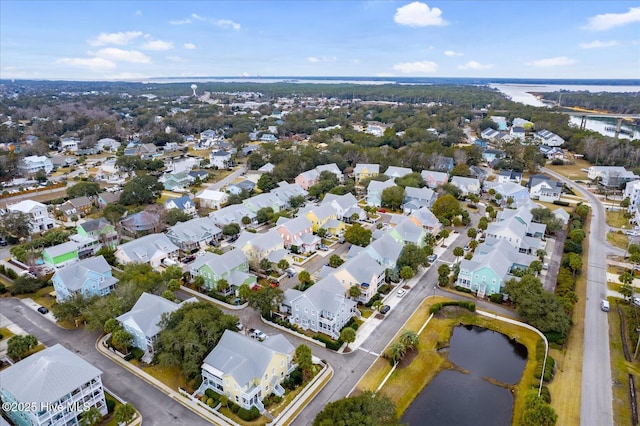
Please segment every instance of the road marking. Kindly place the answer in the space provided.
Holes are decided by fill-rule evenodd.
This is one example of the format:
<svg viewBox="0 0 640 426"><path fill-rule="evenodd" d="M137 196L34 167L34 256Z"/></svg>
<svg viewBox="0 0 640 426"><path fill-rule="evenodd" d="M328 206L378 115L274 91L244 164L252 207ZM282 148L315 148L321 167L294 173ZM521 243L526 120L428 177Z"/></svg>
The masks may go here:
<svg viewBox="0 0 640 426"><path fill-rule="evenodd" d="M358 349L366 353L371 354L377 357L380 357L380 354L373 352L370 350L365 349L361 347L358 348Z"/></svg>

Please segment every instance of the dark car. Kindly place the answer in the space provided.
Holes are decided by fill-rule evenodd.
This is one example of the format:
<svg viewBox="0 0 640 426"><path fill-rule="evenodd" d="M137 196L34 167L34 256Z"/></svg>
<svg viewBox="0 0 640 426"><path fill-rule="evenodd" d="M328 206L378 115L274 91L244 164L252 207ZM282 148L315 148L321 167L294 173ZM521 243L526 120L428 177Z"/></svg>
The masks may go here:
<svg viewBox="0 0 640 426"><path fill-rule="evenodd" d="M195 260L196 256L192 255L188 255L190 256L186 256L183 260L184 265L185 264L193 262Z"/></svg>
<svg viewBox="0 0 640 426"><path fill-rule="evenodd" d="M384 305L380 310L381 315L382 314L385 314L389 312L390 308L390 306L388 305Z"/></svg>
<svg viewBox="0 0 640 426"><path fill-rule="evenodd" d="M3 238L5 237L0 236L0 246L7 246L7 241Z"/></svg>
<svg viewBox="0 0 640 426"><path fill-rule="evenodd" d="M40 313L43 314L47 314L49 312L48 308L44 307L45 306L41 306L36 310Z"/></svg>

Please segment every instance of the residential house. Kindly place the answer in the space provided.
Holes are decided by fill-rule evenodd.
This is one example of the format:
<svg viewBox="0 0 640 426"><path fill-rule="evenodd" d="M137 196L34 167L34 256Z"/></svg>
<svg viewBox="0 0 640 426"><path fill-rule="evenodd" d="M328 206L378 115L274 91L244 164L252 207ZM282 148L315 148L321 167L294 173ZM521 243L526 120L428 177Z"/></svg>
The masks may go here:
<svg viewBox="0 0 640 426"><path fill-rule="evenodd" d="M79 140L74 138L61 138L60 145L61 150L64 151L76 152L78 149Z"/></svg>
<svg viewBox="0 0 640 426"><path fill-rule="evenodd" d="M563 145L565 141L561 137L554 133L550 131L545 129L535 133L534 139L544 145L554 147L558 147Z"/></svg>
<svg viewBox="0 0 640 426"><path fill-rule="evenodd" d="M44 204L31 200L23 200L15 204L11 204L7 206L7 210L11 212L18 212L26 214L28 216L29 224L29 229L32 233L46 231L55 227L56 223L49 215L47 208Z"/></svg>
<svg viewBox="0 0 640 426"><path fill-rule="evenodd" d="M218 190L213 186L211 186L203 190L202 190L196 194L196 199L199 200L200 207L204 208L213 209L220 209L223 205L227 203L228 199L228 194L224 192Z"/></svg>
<svg viewBox="0 0 640 426"><path fill-rule="evenodd" d="M243 200L242 204L246 206L247 209L255 213L264 208L272 208L274 212L278 212L286 207L286 203L275 195L271 193L263 193L244 200Z"/></svg>
<svg viewBox="0 0 640 426"><path fill-rule="evenodd" d="M313 232L317 232L318 229L323 228L327 229L326 226L328 221L332 219L338 219L338 212L336 208L332 203L327 203L311 209L306 212L305 215L312 224L312 228Z"/></svg>
<svg viewBox="0 0 640 426"><path fill-rule="evenodd" d="M60 268L78 261L79 260L78 245L75 241L70 241L64 243L45 248L42 252L42 258L44 263L55 268Z"/></svg>
<svg viewBox="0 0 640 426"><path fill-rule="evenodd" d="M114 152L118 150L121 144L121 143L111 138L103 138L99 140L98 139L96 146L96 148L100 151L107 151Z"/></svg>
<svg viewBox="0 0 640 426"><path fill-rule="evenodd" d="M552 202L560 199L563 184L542 175L534 175L536 176L531 176L527 184L529 188L530 199L539 200L545 202Z"/></svg>
<svg viewBox="0 0 640 426"><path fill-rule="evenodd" d="M533 261L538 259L536 256L520 253L512 248L506 240L501 240L492 245L485 243L479 245L470 261L465 259L460 262L460 269L456 283L456 285L469 289L477 293L478 297L502 292L506 281L514 277L509 274L515 269L527 269Z"/></svg>
<svg viewBox="0 0 640 426"><path fill-rule="evenodd" d="M235 292L241 285L245 284L252 288L256 284L257 280L255 275L249 273L249 260L241 250L237 249L228 251L221 255L207 252L203 255L196 258L197 259L188 266L191 277L201 276L204 280L204 287L208 290L224 291L218 285L219 280L225 280L229 286L225 292Z"/></svg>
<svg viewBox="0 0 640 426"><path fill-rule="evenodd" d="M436 163L433 168L437 171L448 173L450 173L453 169L455 165L454 160L453 158L449 157L439 157Z"/></svg>
<svg viewBox="0 0 640 426"><path fill-rule="evenodd" d="M301 186L295 183L288 183L283 181L278 183L278 187L271 190L271 194L275 195L285 206L285 208L290 208L290 202L291 198L296 197L302 197L306 198L308 194Z"/></svg>
<svg viewBox="0 0 640 426"><path fill-rule="evenodd" d="M545 158L553 160L556 159L564 160L565 154L563 149L558 147L552 147L544 145L539 145L538 148Z"/></svg>
<svg viewBox="0 0 640 426"><path fill-rule="evenodd" d="M537 250L545 248L545 242L543 241L546 225L532 222L532 215L529 206L524 206L515 210L509 209L499 212L496 222L490 223L486 231L486 241L488 242L492 239L502 239L507 240L516 251L529 254L535 254Z"/></svg>
<svg viewBox="0 0 640 426"><path fill-rule="evenodd" d="M409 217L415 224L421 227L428 233L433 235L437 235L440 231L442 229L442 225L430 209L424 208L412 212Z"/></svg>
<svg viewBox="0 0 640 426"><path fill-rule="evenodd" d="M38 156L35 155L31 156L24 157L19 165L20 172L24 175L32 175L41 170L48 174L52 171L54 167L52 161L48 157L44 156Z"/></svg>
<svg viewBox="0 0 640 426"><path fill-rule="evenodd" d="M337 195L327 193L321 202L321 205L332 204L336 210L337 214L337 219L341 220L342 222L349 223L366 219L366 212L361 208L359 206L357 199L350 193L342 195Z"/></svg>
<svg viewBox="0 0 640 426"><path fill-rule="evenodd" d="M407 187L405 189L405 194L403 202L403 209L404 213L410 213L425 207L430 209L437 196L433 190L426 187L421 188Z"/></svg>
<svg viewBox="0 0 640 426"><path fill-rule="evenodd" d="M179 247L173 244L165 234L149 234L135 240L119 245L115 253L115 256L118 262L124 265L132 263L148 263L154 268L160 266L164 259L170 258L175 261L178 257Z"/></svg>
<svg viewBox="0 0 640 426"><path fill-rule="evenodd" d="M428 170L424 170L421 172L421 176L428 188L434 189L438 187L447 183L449 179L448 173Z"/></svg>
<svg viewBox="0 0 640 426"><path fill-rule="evenodd" d="M385 268L378 263L368 254L363 252L350 260L341 265L333 275L343 286L345 293L353 286L358 286L361 292L360 296L355 300L366 304L377 291L379 286L384 282L385 274Z"/></svg>
<svg viewBox="0 0 640 426"><path fill-rule="evenodd" d="M393 179L403 177L413 172L411 168L393 166L389 166L384 173L387 176Z"/></svg>
<svg viewBox="0 0 640 426"><path fill-rule="evenodd" d="M332 173L337 177L339 182L342 183L344 180L344 176L342 172L339 168L335 163L329 163L331 164L320 165L315 168L319 176L323 171L327 171Z"/></svg>
<svg viewBox="0 0 640 426"><path fill-rule="evenodd" d="M507 122L506 117L502 116L492 116L488 118L493 121L493 122L497 124L498 130L503 131L507 130Z"/></svg>
<svg viewBox="0 0 640 426"><path fill-rule="evenodd" d="M394 238L398 243L405 244L410 243L422 248L425 244L425 238L427 231L421 226L406 216L401 221L388 231L388 234Z"/></svg>
<svg viewBox="0 0 640 426"><path fill-rule="evenodd" d="M515 140L517 139L524 143L526 137L525 130L523 127L516 126L512 126L512 127L509 133L510 139L511 140Z"/></svg>
<svg viewBox="0 0 640 426"><path fill-rule="evenodd" d="M502 198L501 200L501 204L508 205L508 200L510 199L514 200L510 207L519 207L527 203L530 199L529 192L526 187L524 187L519 184L511 182L504 182L506 183L501 183L493 187L497 194L501 194Z"/></svg>
<svg viewBox="0 0 640 426"><path fill-rule="evenodd" d="M637 206L640 206L640 180L635 180L627 183L624 190L623 194L623 198L629 198L630 203L628 209L629 213L633 212Z"/></svg>
<svg viewBox="0 0 640 426"><path fill-rule="evenodd" d="M103 256L98 256L85 259L72 264L69 264L56 271L52 278L54 288L57 302L61 303L76 294L81 294L85 296L103 296L110 293L115 287L118 280L112 276L112 268L106 261Z"/></svg>
<svg viewBox="0 0 640 426"><path fill-rule="evenodd" d="M208 129L200 133L200 140L201 142L210 141L214 141L217 137L217 132L211 129Z"/></svg>
<svg viewBox="0 0 640 426"><path fill-rule="evenodd" d="M487 148L488 146L488 145L487 141L480 139L476 139L473 144L473 145L478 147L483 150Z"/></svg>
<svg viewBox="0 0 640 426"><path fill-rule="evenodd" d="M213 220L207 216L203 218L195 218L185 222L178 222L174 225L168 228L166 235L172 243L179 247L182 253L192 253L206 247L207 243L213 240L217 241L222 238L222 232L220 228L215 225Z"/></svg>
<svg viewBox="0 0 640 426"><path fill-rule="evenodd" d="M591 166L588 170L588 178L594 181L598 179L600 180L600 184L607 187L622 187L622 185L631 181L638 179L638 177L632 171L627 171L624 167L614 166Z"/></svg>
<svg viewBox="0 0 640 426"><path fill-rule="evenodd" d="M516 127L520 127L524 128L525 131L528 131L532 129L534 125L534 123L530 121L517 117L518 118L514 118L512 122L512 126Z"/></svg>
<svg viewBox="0 0 640 426"><path fill-rule="evenodd" d="M209 171L205 170L192 170L188 172L189 175L194 178L194 182L197 178L198 179L202 182L206 181L209 177L210 175Z"/></svg>
<svg viewBox="0 0 640 426"><path fill-rule="evenodd" d="M91 200L87 196L84 196L71 199L59 206L59 210L61 210L67 219L69 219L74 216L83 217L90 213L93 205Z"/></svg>
<svg viewBox="0 0 640 426"><path fill-rule="evenodd" d="M314 251L320 242L320 238L312 234L312 223L306 216L299 216L299 217L292 219L281 217L277 221L275 229L282 237L285 248L290 249L293 245L301 252Z"/></svg>
<svg viewBox="0 0 640 426"><path fill-rule="evenodd" d="M363 179L367 179L379 175L380 165L376 164L358 163L353 170L353 174L356 184L359 184Z"/></svg>
<svg viewBox="0 0 640 426"><path fill-rule="evenodd" d="M564 208L560 207L552 211L552 213L556 218L561 220L563 224L563 226L566 226L569 222L571 216Z"/></svg>
<svg viewBox="0 0 640 426"><path fill-rule="evenodd" d="M128 236L134 238L141 235L145 235L154 232L158 232L163 225L158 214L154 212L144 210L140 212L128 215L119 222L123 233Z"/></svg>
<svg viewBox="0 0 640 426"><path fill-rule="evenodd" d="M244 217L248 219L248 225L257 225L257 215L242 204L237 204L235 205L229 205L218 210L212 212L208 215L218 227L222 228L231 223L239 224L242 228L246 226L243 222Z"/></svg>
<svg viewBox="0 0 640 426"><path fill-rule="evenodd" d="M482 153L483 160L488 163L491 163L496 160L504 157L504 152L500 150L496 149L485 149Z"/></svg>
<svg viewBox="0 0 640 426"><path fill-rule="evenodd" d="M453 176L450 183L459 188L464 196L471 194L480 194L481 189L479 180L475 178L470 178L459 176Z"/></svg>
<svg viewBox="0 0 640 426"><path fill-rule="evenodd" d="M78 255L80 259L92 256L102 247L109 247L114 248L118 243L118 235L114 226L110 224L107 220L102 218L85 221L76 227L77 234L69 236L71 240L77 243L78 247Z"/></svg>
<svg viewBox="0 0 640 426"><path fill-rule="evenodd" d="M108 411L101 379L102 371L59 343L35 353L0 372L0 395L6 415L15 425L48 426L78 425L89 408L96 407L102 416L106 416Z"/></svg>
<svg viewBox="0 0 640 426"><path fill-rule="evenodd" d="M140 145L139 144L138 152L139 156L143 159L151 159L158 155L159 155L157 147L152 143L148 143Z"/></svg>
<svg viewBox="0 0 640 426"><path fill-rule="evenodd" d="M397 261L405 244L400 243L387 232L381 237L372 242L372 243L360 251L366 253L370 256L385 269L395 269Z"/></svg>
<svg viewBox="0 0 640 426"><path fill-rule="evenodd" d="M242 236L236 242L236 247L241 249L248 259L251 269L256 271L260 269L259 266L260 261L265 258L269 259L272 263L276 263L286 256L283 239L275 229L271 229L265 233L257 234L251 234L247 233L251 238L244 242Z"/></svg>
<svg viewBox="0 0 640 426"><path fill-rule="evenodd" d="M394 180L395 179L391 178L386 181L381 182L373 180L368 184L367 190L366 201L368 205L379 207L381 206L381 202L382 192L386 189L395 186Z"/></svg>
<svg viewBox="0 0 640 426"><path fill-rule="evenodd" d="M220 151L211 152L209 157L210 161L210 165L219 169L228 169L231 164L231 154L225 151L219 150Z"/></svg>
<svg viewBox="0 0 640 426"><path fill-rule="evenodd" d="M194 200L189 197L189 195L185 195L175 198L170 198L165 201L164 205L166 210L168 211L173 209L177 209L193 217L197 217L197 211L196 206Z"/></svg>
<svg viewBox="0 0 640 426"><path fill-rule="evenodd" d="M318 183L320 173L316 169L312 169L301 173L295 178L295 183L299 185L302 189L307 190L312 186Z"/></svg>
<svg viewBox="0 0 640 426"><path fill-rule="evenodd" d="M515 171L511 170L500 170L500 171L496 179L498 183L505 183L507 182L520 183L522 179L522 172Z"/></svg>
<svg viewBox="0 0 640 426"><path fill-rule="evenodd" d="M284 299L280 307L280 311L287 315L287 321L303 329L325 334L334 339L338 339L342 328L354 317L358 317L357 302L346 297L346 293L343 285L335 276L331 275L320 280L304 292L293 289L285 290Z"/></svg>
<svg viewBox="0 0 640 426"><path fill-rule="evenodd" d="M246 179L235 184L231 184L226 187L226 191L231 194L239 195L244 191L251 194L256 186L256 183Z"/></svg>
<svg viewBox="0 0 640 426"><path fill-rule="evenodd" d="M186 303L194 303L198 300L194 298L188 299L179 304L159 296L143 292L131 310L117 317L116 320L120 323L124 330L133 336L133 340L132 345L142 350L147 354L152 356L154 352L154 345L157 339L158 335L162 330L160 323L165 315L169 315L177 310Z"/></svg>
<svg viewBox="0 0 640 426"><path fill-rule="evenodd" d="M225 395L231 401L247 410L255 407L261 412L266 411L262 400L272 394L283 396L285 391L281 384L295 368L294 359L295 347L281 335L271 336L263 342L233 331L225 330L219 342L203 361L202 368L202 374L203 382L200 389L212 388L216 393Z"/></svg>
<svg viewBox="0 0 640 426"><path fill-rule="evenodd" d="M259 140L262 142L272 143L277 142L277 137L274 135L270 133L263 133L260 138Z"/></svg>
<svg viewBox="0 0 640 426"><path fill-rule="evenodd" d="M485 128L481 133L481 137L484 139L491 140L495 140L499 137L500 133L501 132L492 128Z"/></svg>
<svg viewBox="0 0 640 426"><path fill-rule="evenodd" d="M160 178L160 182L162 182L165 189L169 191L177 191L179 192L184 191L193 183L195 179L187 173L181 172L173 173L165 174Z"/></svg>
<svg viewBox="0 0 640 426"><path fill-rule="evenodd" d="M121 191L112 192L106 191L97 195L96 199L96 203L99 208L103 208L112 203L116 203L120 200Z"/></svg>

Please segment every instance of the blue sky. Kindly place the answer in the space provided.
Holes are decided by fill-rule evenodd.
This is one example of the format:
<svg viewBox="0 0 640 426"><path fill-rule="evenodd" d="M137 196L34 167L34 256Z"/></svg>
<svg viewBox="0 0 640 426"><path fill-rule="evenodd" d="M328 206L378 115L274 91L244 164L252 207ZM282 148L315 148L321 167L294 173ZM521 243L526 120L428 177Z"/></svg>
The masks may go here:
<svg viewBox="0 0 640 426"><path fill-rule="evenodd" d="M640 78L640 3L636 1L402 1L153 1L51 1L1 0L0 5L0 78L75 79L124 79L137 80L152 77L227 76L399 76L538 78Z"/></svg>

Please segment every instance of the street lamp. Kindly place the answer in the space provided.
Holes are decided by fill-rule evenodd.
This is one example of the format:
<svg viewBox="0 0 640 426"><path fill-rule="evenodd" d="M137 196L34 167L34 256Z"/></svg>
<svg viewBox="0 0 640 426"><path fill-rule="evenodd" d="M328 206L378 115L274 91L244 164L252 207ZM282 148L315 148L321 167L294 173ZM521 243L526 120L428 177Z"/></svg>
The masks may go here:
<svg viewBox="0 0 640 426"><path fill-rule="evenodd" d="M431 297L435 297L436 288L437 288L434 284L433 291L433 296Z"/></svg>

